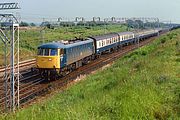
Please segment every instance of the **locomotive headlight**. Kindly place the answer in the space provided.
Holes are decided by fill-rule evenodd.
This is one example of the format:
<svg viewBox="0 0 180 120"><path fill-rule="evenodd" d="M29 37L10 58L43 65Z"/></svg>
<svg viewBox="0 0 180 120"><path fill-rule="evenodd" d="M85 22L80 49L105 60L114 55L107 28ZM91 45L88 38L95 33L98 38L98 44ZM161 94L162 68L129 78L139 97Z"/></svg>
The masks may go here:
<svg viewBox="0 0 180 120"><path fill-rule="evenodd" d="M50 61L52 61L52 59L47 59Z"/></svg>

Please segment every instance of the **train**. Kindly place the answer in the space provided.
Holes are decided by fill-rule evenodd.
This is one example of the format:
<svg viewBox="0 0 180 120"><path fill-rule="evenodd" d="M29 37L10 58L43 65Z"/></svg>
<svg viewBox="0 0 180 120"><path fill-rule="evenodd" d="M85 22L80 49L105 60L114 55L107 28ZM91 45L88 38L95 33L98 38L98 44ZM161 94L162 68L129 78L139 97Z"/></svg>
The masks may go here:
<svg viewBox="0 0 180 120"><path fill-rule="evenodd" d="M83 39L79 39L66 41L59 41L42 44L43 45L38 46L38 51L36 59L36 67L38 70L41 76L47 80L53 80L66 75L78 68L89 63L90 62L98 58L103 54L111 53L111 52L122 48L122 47L127 45L136 43L154 36L158 36L163 30L164 29L151 29L147 30L143 30L138 32L122 32L112 33L96 36L91 36L84 40Z"/></svg>

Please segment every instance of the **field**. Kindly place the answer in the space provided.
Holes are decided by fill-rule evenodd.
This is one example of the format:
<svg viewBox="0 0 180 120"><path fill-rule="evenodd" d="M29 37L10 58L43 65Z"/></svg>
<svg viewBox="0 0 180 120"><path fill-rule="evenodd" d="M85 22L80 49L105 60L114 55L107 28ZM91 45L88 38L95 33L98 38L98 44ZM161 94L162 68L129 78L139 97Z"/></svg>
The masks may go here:
<svg viewBox="0 0 180 120"><path fill-rule="evenodd" d="M39 103L31 106L27 108L8 115L1 115L0 119L5 120L61 120L66 119L89 120L96 120L122 119L124 120L131 119L135 120L136 119L161 119L159 120L168 119L180 119L180 50L180 29L178 29L160 37L151 44L133 52L132 52L116 61L112 66L105 69L97 71L94 75L88 75L85 79L74 85L70 87L66 90L62 92L59 92L51 97L46 98L46 99Z"/></svg>
<svg viewBox="0 0 180 120"><path fill-rule="evenodd" d="M53 29L47 29L47 28L42 31L42 28L33 29L23 30L20 31L20 58L21 62L23 60L31 59L35 57L38 45L49 42L63 40L68 40L75 39L75 37L80 38L85 38L89 36L99 35L112 32L117 32L126 31L127 27L123 25L108 25L104 26L100 26L88 27L80 26L68 27L64 27ZM4 50L3 46L0 46L0 65L2 65L4 61L3 60L3 54L4 56L3 48ZM0 42L1 44L1 40Z"/></svg>

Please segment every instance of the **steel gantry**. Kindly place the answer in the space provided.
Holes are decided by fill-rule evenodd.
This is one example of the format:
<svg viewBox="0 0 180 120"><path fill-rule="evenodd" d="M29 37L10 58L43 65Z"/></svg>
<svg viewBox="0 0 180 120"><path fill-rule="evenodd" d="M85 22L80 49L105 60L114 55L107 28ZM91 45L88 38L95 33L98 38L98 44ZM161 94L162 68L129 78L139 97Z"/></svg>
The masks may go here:
<svg viewBox="0 0 180 120"><path fill-rule="evenodd" d="M5 68L4 79L5 99L5 110L8 111L10 110L13 111L17 108L15 107L19 107L19 65L19 23L16 17L12 14L0 14L0 39L2 40L3 44L4 45L0 47L4 47L4 64ZM0 3L0 10L15 9L19 9L18 3Z"/></svg>
<svg viewBox="0 0 180 120"><path fill-rule="evenodd" d="M13 9L20 9L19 5L17 4L19 3L0 3L0 10Z"/></svg>

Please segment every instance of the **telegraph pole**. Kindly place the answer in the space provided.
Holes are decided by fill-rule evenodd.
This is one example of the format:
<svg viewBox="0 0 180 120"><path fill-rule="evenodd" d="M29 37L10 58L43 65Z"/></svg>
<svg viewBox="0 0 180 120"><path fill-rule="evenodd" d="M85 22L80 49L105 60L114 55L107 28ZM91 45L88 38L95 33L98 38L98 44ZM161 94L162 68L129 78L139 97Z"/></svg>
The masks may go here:
<svg viewBox="0 0 180 120"><path fill-rule="evenodd" d="M40 31L42 42L44 45L45 41L44 36L45 32L45 28L47 27L43 26L42 25L42 29ZM45 18L43 18L43 22L41 23L45 24Z"/></svg>
<svg viewBox="0 0 180 120"><path fill-rule="evenodd" d="M139 37L140 28L139 23L135 21L135 23L137 26L137 33L138 45L138 49L140 47L139 42L140 44L140 35ZM135 19L134 18L134 20L135 20Z"/></svg>
<svg viewBox="0 0 180 120"><path fill-rule="evenodd" d="M0 14L0 38L4 44L4 58L5 70L4 77L5 95L5 110L8 111L10 110L13 111L17 108L15 107L19 107L19 23L16 17L12 14ZM18 3L0 3L0 11L5 10L20 9ZM10 66L9 64L10 62Z"/></svg>
<svg viewBox="0 0 180 120"><path fill-rule="evenodd" d="M108 19L109 18L105 18L104 21L104 33L106 34L107 27Z"/></svg>

